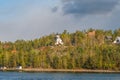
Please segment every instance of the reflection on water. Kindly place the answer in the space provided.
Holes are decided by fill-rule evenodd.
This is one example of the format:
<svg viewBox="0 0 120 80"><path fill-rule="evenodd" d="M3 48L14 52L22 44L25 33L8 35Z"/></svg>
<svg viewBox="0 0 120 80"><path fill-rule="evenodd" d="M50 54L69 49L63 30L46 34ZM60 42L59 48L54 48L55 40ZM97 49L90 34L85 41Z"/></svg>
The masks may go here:
<svg viewBox="0 0 120 80"><path fill-rule="evenodd" d="M118 73L114 74L110 73L56 73L50 72L52 73L48 72L50 73L43 72L39 73L34 73L20 72L0 72L0 80L120 80L120 74Z"/></svg>

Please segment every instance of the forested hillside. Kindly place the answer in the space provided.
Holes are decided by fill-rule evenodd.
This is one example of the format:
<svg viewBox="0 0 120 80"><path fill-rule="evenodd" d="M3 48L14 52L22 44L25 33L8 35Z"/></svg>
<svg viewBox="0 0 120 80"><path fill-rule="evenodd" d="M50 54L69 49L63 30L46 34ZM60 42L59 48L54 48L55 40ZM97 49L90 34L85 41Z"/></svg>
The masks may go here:
<svg viewBox="0 0 120 80"><path fill-rule="evenodd" d="M56 34L54 33L51 34L47 36L44 36L38 39L25 41L26 40L18 40L14 42L0 42L0 65L1 67L5 66L9 68L13 68L18 66L22 66L24 68L37 68L52 69L50 68L59 69L83 69L81 68L88 69L103 69L116 70L120 70L120 45L118 44L113 44L113 42L117 36L120 36L120 29L114 30L116 31L106 30L95 30L95 34L92 35L91 33L89 36L89 32L94 31L93 29L90 29L86 31L79 31L79 30L73 33L70 33L65 30L63 31L64 32L59 34L64 43L63 45L56 46L55 43L55 38ZM112 40L106 39L105 40L105 36L112 36Z"/></svg>

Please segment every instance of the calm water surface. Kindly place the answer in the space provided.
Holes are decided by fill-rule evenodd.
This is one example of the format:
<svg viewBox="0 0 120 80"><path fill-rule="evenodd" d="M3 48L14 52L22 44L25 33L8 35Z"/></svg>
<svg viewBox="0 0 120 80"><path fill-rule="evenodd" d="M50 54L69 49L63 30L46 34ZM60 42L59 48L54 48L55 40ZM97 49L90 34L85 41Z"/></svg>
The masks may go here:
<svg viewBox="0 0 120 80"><path fill-rule="evenodd" d="M117 74L113 73L56 73L50 72L52 73L48 72L50 73L44 72L38 73L34 73L20 72L0 72L0 80L120 80L120 73L115 73Z"/></svg>

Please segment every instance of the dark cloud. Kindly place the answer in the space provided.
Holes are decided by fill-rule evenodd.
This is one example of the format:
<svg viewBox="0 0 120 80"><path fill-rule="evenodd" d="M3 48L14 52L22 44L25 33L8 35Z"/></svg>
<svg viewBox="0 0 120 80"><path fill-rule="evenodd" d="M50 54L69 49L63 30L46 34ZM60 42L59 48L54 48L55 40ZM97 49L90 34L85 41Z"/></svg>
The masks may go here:
<svg viewBox="0 0 120 80"><path fill-rule="evenodd" d="M58 9L57 5L56 7L54 7L52 8L52 12L56 12Z"/></svg>
<svg viewBox="0 0 120 80"><path fill-rule="evenodd" d="M61 0L62 2L62 10L64 13L65 14L72 14L79 15L94 14L103 14L111 12L115 7L118 3L120 1L118 0Z"/></svg>

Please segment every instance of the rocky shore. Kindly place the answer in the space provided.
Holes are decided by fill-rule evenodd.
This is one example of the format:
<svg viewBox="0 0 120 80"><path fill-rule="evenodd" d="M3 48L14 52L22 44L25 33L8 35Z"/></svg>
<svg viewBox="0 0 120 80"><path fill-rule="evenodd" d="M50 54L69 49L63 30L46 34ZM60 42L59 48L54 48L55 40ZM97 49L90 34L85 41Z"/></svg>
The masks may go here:
<svg viewBox="0 0 120 80"><path fill-rule="evenodd" d="M86 73L120 73L120 71L116 70L97 70L83 69L44 69L34 68L30 68L16 69L13 68L9 69L0 69L2 71L17 71L30 72L73 72Z"/></svg>

